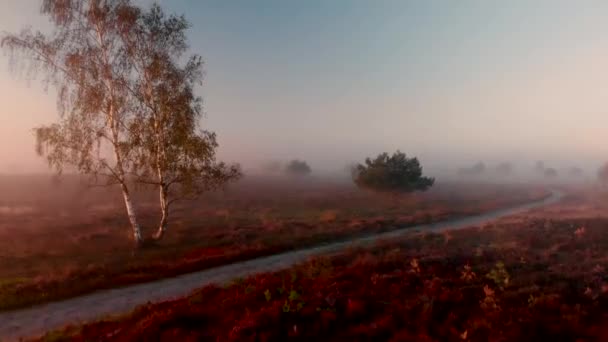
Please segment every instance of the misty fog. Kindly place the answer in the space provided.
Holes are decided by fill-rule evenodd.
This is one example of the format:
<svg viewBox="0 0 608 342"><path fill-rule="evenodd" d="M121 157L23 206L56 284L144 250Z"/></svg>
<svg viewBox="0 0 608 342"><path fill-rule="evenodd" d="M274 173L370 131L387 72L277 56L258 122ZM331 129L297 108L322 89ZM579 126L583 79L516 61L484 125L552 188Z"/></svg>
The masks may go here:
<svg viewBox="0 0 608 342"><path fill-rule="evenodd" d="M218 133L221 159L238 162L252 172L268 161L307 160L317 174L339 175L346 165L384 151L401 150L420 159L429 173L446 176L481 160L489 166L507 161L514 165L514 177L532 176L530 169L534 162L541 159L565 175L572 166L582 168L586 177L593 177L608 154L605 147L604 85L608 71L602 57L608 49L602 10L589 12L569 2L557 7L549 3L510 2L502 5L468 2L445 5L384 3L380 5L364 4L343 15L340 6L319 3L315 6L276 4L268 14L259 14L252 5L187 4L181 0L163 4L170 11L192 13L193 29L189 32L193 49L205 58L206 79L199 93L203 96L206 116L202 125ZM3 119L0 129L0 173L49 172L43 160L34 154L32 128L55 120L56 112L53 88L46 93L43 86L11 72L7 55L0 58L0 100ZM0 31L20 31L24 19L35 28L45 29L49 25L37 14L37 2L8 0L0 6ZM303 14L290 21L282 19L294 10ZM567 18L574 24L560 25ZM455 36L461 43L453 44Z"/></svg>

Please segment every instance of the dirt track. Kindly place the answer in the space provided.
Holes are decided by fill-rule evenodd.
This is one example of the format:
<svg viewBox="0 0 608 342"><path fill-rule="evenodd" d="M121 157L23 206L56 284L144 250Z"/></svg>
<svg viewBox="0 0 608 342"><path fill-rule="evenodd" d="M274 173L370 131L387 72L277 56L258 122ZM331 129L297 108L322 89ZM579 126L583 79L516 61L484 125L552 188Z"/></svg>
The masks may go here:
<svg viewBox="0 0 608 342"><path fill-rule="evenodd" d="M279 270L303 261L312 256L335 252L351 246L358 246L373 243L379 240L390 239L411 231L439 231L457 229L481 224L488 221L557 202L563 195L555 190L548 198L522 205L489 212L485 214L446 221L428 225L421 225L360 238L303 249L255 259L162 280L120 288L95 292L90 294L70 299L18 310L0 313L0 341L15 341L25 337L32 337L68 324L75 324L98 319L108 315L128 312L137 306L150 302L156 302L185 296L195 289L214 283L225 283L236 278L244 277L257 273Z"/></svg>

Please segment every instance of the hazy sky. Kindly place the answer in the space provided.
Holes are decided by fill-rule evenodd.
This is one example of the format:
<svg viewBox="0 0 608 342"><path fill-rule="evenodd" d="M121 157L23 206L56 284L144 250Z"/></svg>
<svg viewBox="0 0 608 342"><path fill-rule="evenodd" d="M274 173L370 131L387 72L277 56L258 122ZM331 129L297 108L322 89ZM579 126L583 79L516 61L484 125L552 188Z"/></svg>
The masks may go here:
<svg viewBox="0 0 608 342"><path fill-rule="evenodd" d="M420 157L425 164L435 166L456 162L454 168L480 159L489 163L519 158L529 164L538 158L565 167L574 164L594 166L608 157L608 2L604 1L417 1L319 0L297 1L231 1L165 0L160 3L171 12L184 13L192 23L190 37L193 51L202 54L206 62L206 83L202 89L207 115L204 125L218 133L221 158L252 165L261 160L300 158L309 160L313 168L340 169L347 162L383 151L401 150ZM10 73L6 56L0 57L0 171L39 170L45 166L33 153L32 127L56 119L54 94L46 94L37 81L30 84ZM0 7L0 31L15 31L27 25L39 26L42 21L38 15L38 0L2 0Z"/></svg>

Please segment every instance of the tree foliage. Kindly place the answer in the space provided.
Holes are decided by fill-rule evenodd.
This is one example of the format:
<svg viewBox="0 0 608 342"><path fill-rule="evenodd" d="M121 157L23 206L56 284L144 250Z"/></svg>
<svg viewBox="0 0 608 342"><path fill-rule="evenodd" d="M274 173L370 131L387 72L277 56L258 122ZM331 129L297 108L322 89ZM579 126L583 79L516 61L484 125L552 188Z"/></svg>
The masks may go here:
<svg viewBox="0 0 608 342"><path fill-rule="evenodd" d="M285 170L285 171L288 175L301 176L308 175L312 172L311 168L306 161L299 160L295 159L296 160L292 160L286 165Z"/></svg>
<svg viewBox="0 0 608 342"><path fill-rule="evenodd" d="M353 170L353 178L356 185L361 188L382 192L397 193L404 193L416 191L424 191L431 187L434 183L434 178L423 177L422 168L417 158L408 158L404 153L397 151L391 156L387 153L380 154L373 159L367 158L364 164L358 164Z"/></svg>
<svg viewBox="0 0 608 342"><path fill-rule="evenodd" d="M120 184L136 243L141 243L141 236L127 181L128 172L132 165L133 147L130 143L129 127L136 121L134 97L128 88L134 71L128 59L128 47L120 37L133 26L139 10L127 0L75 0L69 1L43 0L41 13L49 18L54 28L48 35L26 29L20 33L4 35L0 44L11 52L14 65L33 74L39 72L44 75L43 81L57 89L57 103L60 116L58 123L35 128L37 153L45 156L50 166L60 172L67 168L91 175L97 180L100 175L110 184Z"/></svg>
<svg viewBox="0 0 608 342"><path fill-rule="evenodd" d="M13 64L32 73L41 72L47 85L57 87L57 102L60 118L58 123L36 128L37 151L45 155L50 165L59 171L69 166L88 174L104 174L119 179L125 174L119 169L129 166L130 145L126 142L128 133L126 129L135 117L132 110L132 98L126 87L132 69L127 61L126 48L120 39L120 32L129 25L131 14L137 10L125 1L61 1L43 0L42 14L48 16L54 25L54 31L47 35L26 29L19 34L4 35L0 44L10 50ZM115 151L119 160L112 165L103 154L106 144Z"/></svg>

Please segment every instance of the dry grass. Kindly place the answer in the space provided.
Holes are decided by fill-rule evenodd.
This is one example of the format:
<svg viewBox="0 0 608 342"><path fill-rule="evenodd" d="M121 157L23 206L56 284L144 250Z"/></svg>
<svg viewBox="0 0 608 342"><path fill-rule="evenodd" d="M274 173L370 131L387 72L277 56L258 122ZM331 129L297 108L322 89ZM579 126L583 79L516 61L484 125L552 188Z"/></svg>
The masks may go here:
<svg viewBox="0 0 608 342"><path fill-rule="evenodd" d="M608 209L606 195L581 194L567 197L563 204L487 225L443 234L429 233L413 234L399 241L388 241L372 248L354 250L329 258L314 259L285 271L254 276L225 287L208 286L188 297L173 301L140 307L131 314L116 319L69 328L51 334L61 340L163 341L186 340L260 341L509 341L605 341L608 337L606 306L608 302L608 256L608 218L595 216L596 210ZM582 208L593 208L586 216Z"/></svg>
<svg viewBox="0 0 608 342"><path fill-rule="evenodd" d="M227 263L359 234L364 234L479 212L544 196L546 192L537 189L488 185L469 185L441 184L428 193L414 195L398 200L358 191L349 184L314 181L292 184L284 181L252 179L239 183L226 191L208 194L197 201L185 203L176 208L167 238L157 245L133 252L120 195L113 189L88 189L75 179L69 178L57 184L46 177L0 177L0 184L4 190L0 197L0 207L4 208L0 216L0 310L67 297L99 289L145 281L194 271ZM156 221L155 193L141 195L138 201L142 222L149 236Z"/></svg>

